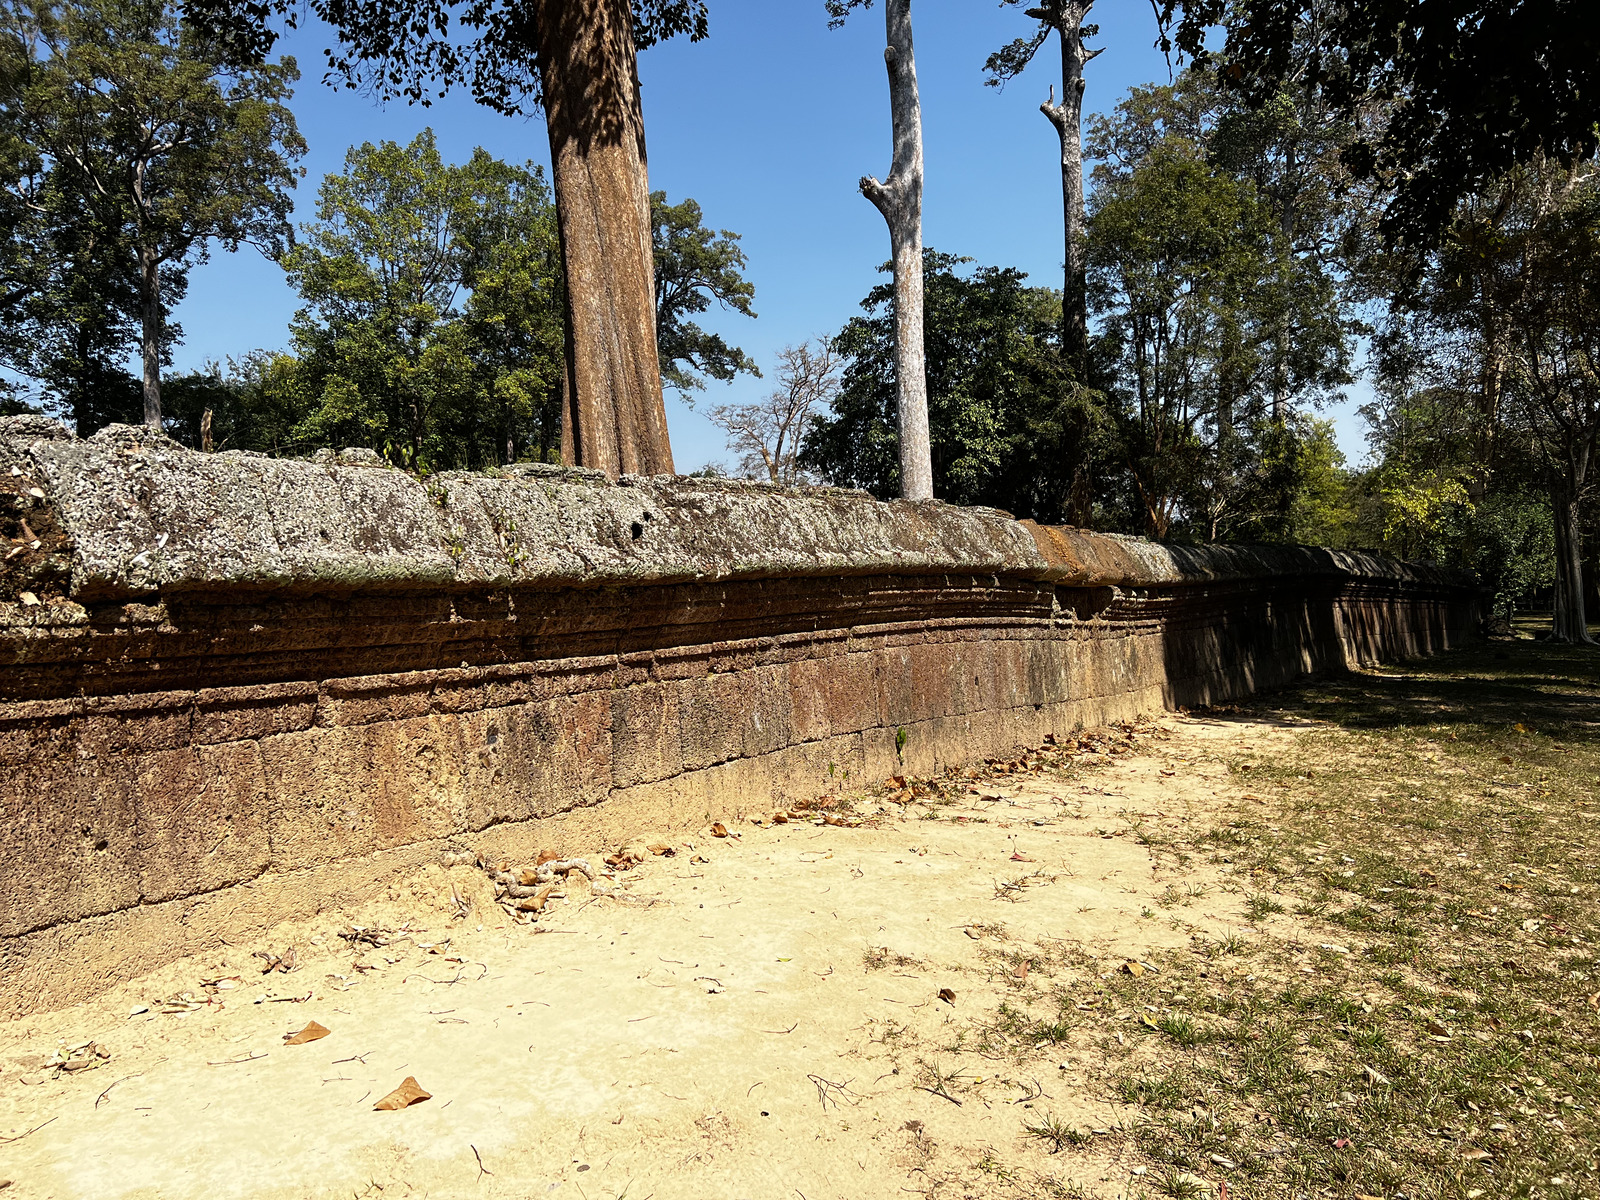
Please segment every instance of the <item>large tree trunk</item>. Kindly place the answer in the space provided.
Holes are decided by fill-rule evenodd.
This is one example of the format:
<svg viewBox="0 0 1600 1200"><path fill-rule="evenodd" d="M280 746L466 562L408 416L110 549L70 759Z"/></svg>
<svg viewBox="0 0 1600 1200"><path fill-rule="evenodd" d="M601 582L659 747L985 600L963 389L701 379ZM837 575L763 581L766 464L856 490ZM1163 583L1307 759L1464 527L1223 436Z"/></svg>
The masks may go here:
<svg viewBox="0 0 1600 1200"><path fill-rule="evenodd" d="M566 286L566 352L568 381L563 407L563 461L620 475L673 473L656 346L653 258L647 164L631 17L627 0L535 0L539 56Z"/></svg>
<svg viewBox="0 0 1600 1200"><path fill-rule="evenodd" d="M140 249L141 276L139 285L141 316L142 381L145 425L160 431L162 423L160 384L160 354L163 324L160 297L160 280L159 261L155 249L147 246Z"/></svg>
<svg viewBox="0 0 1600 1200"><path fill-rule="evenodd" d="M1553 491L1553 508L1556 557L1551 637L1555 642L1586 643L1594 641L1587 629L1582 561L1582 535L1580 495L1582 487L1574 487L1570 479L1561 482Z"/></svg>
<svg viewBox="0 0 1600 1200"><path fill-rule="evenodd" d="M901 468L901 497L912 500L932 499L933 494L924 343L922 227L923 156L920 106L912 42L911 0L885 0L887 43L885 57L889 80L894 150L890 176L884 183L869 175L860 179L860 190L884 215L890 234L893 260L895 299L897 414Z"/></svg>
<svg viewBox="0 0 1600 1200"><path fill-rule="evenodd" d="M1057 130L1060 142L1065 245L1063 311L1063 343L1080 381L1084 376L1088 346L1086 267L1084 244L1085 221L1081 126L1081 112L1085 89L1084 66L1102 51L1085 49L1080 28L1095 0L1057 0L1049 6L1027 10L1027 15L1049 22L1059 34L1062 60L1062 101L1056 104L1053 86L1041 109Z"/></svg>

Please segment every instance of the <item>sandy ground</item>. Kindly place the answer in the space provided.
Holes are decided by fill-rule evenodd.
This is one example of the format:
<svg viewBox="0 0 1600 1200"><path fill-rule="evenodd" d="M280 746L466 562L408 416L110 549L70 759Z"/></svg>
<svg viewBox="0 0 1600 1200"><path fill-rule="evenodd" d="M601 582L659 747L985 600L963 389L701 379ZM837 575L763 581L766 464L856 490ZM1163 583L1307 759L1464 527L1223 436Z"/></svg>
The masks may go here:
<svg viewBox="0 0 1600 1200"><path fill-rule="evenodd" d="M1286 731L1259 724L1164 718L1136 739L1132 754L1022 779L985 780L951 805L889 805L865 827L739 824L732 839L699 838L626 873L620 897L577 892L533 927L509 924L473 867L432 868L363 911L282 928L273 940L175 964L89 1004L0 1027L0 1177L4 1198L517 1197L631 1198L1065 1195L1064 1163L1022 1129L1045 1111L1088 1132L1113 1128L1126 1116L1092 1095L1089 1060L983 1055L978 1034L1003 999L1024 1007L1042 995L1005 957L1019 946L1045 946L1117 969L1127 960L1240 925L1240 895L1222 887L1170 923L1140 917L1175 877L1153 859L1134 826L1199 827L1239 795L1212 755L1236 747L1258 753ZM1105 1197L1130 1192L1132 1162L1091 1146L1071 1156L1072 1182ZM96 1067L70 1074L43 1067L52 1052L92 1039L110 1055ZM374 1111L373 1103L412 1075L432 1097L401 1111ZM353 946L337 934L349 921L408 933L386 947ZM263 975L257 950L297 948L297 970ZM287 1047L282 1037L314 1019L332 1031L325 1039ZM470 918L452 918L451 884L477 902ZM1194 863L1181 880L1206 882L1208 867ZM187 992L199 1007L160 1003Z"/></svg>

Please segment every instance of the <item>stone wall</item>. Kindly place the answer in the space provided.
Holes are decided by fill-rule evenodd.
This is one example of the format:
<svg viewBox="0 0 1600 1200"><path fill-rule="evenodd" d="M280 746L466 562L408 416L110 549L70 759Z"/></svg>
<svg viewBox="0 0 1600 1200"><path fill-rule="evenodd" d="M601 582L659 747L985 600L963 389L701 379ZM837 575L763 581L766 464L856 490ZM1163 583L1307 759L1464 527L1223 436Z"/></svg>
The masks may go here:
<svg viewBox="0 0 1600 1200"><path fill-rule="evenodd" d="M858 493L681 479L606 479L591 472L535 467L416 480L359 451L301 461L191 452L127 426L79 442L51 422L14 417L0 428L0 808L0 1014L63 1003L156 964L294 916L353 901L457 845L518 857L539 846L577 850L642 832L681 830L898 772L928 773L1041 742L1047 734L1176 706L1216 702L1326 669L1441 650L1476 631L1476 592L1468 579L1377 558L1301 548L1178 548L1015 521L997 511L875 501Z"/></svg>

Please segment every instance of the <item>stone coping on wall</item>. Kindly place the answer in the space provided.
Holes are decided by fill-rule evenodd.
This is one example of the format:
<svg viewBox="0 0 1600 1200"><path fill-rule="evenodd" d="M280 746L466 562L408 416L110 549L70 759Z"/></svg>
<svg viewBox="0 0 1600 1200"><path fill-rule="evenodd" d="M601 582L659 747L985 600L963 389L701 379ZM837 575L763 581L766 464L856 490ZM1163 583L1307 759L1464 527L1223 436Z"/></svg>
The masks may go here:
<svg viewBox="0 0 1600 1200"><path fill-rule="evenodd" d="M1081 587L1135 587L1283 575L1334 575L1460 587L1461 579L1440 569L1368 555L1300 547L1179 546L1020 521L996 510L926 502L880 502L858 491L683 477L625 477L613 483L598 472L531 464L474 473L446 472L420 478L389 466L370 451L324 452L310 459L277 459L246 452L199 453L141 427L113 425L82 441L45 417L0 418L0 492L36 515L41 544L0 565L0 602L23 590L78 602L132 602L185 593L257 594L597 587L803 576L994 574Z"/></svg>

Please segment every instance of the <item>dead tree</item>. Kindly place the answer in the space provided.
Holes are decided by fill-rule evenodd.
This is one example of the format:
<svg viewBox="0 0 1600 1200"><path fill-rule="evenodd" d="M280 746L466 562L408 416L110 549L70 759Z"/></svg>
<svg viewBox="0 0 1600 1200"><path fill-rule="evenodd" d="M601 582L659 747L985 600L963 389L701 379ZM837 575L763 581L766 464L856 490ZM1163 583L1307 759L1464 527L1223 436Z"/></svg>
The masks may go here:
<svg viewBox="0 0 1600 1200"><path fill-rule="evenodd" d="M925 500L933 496L924 342L922 225L923 157L920 103L914 59L910 0L884 0L887 40L885 59L889 82L893 143L892 167L887 181L864 175L859 184L862 194L877 207L887 223L891 242L895 300L895 352L897 417L902 499ZM827 0L832 25L837 26L854 6L870 7L871 0Z"/></svg>
<svg viewBox="0 0 1600 1200"><path fill-rule="evenodd" d="M998 86L1021 72L1054 31L1061 45L1062 91L1060 104L1056 102L1054 85L1040 109L1057 131L1060 144L1065 252L1064 260L1063 343L1073 363L1081 369L1088 352L1088 332L1081 113L1085 89L1084 66L1103 51L1087 49L1083 40L1099 31L1097 26L1083 24L1095 0L1047 0L1043 5L1026 9L1024 14L1040 23L1033 38L1019 39L989 57L985 66L991 85ZM1002 0L1014 4L1022 0Z"/></svg>
<svg viewBox="0 0 1600 1200"><path fill-rule="evenodd" d="M837 391L839 360L825 339L818 338L815 343L786 347L778 354L777 387L763 399L754 403L716 406L709 411L708 419L727 434L727 446L741 455L740 470L746 477L757 478L763 472L771 483L790 487L803 481L798 458L811 417L830 402Z"/></svg>

